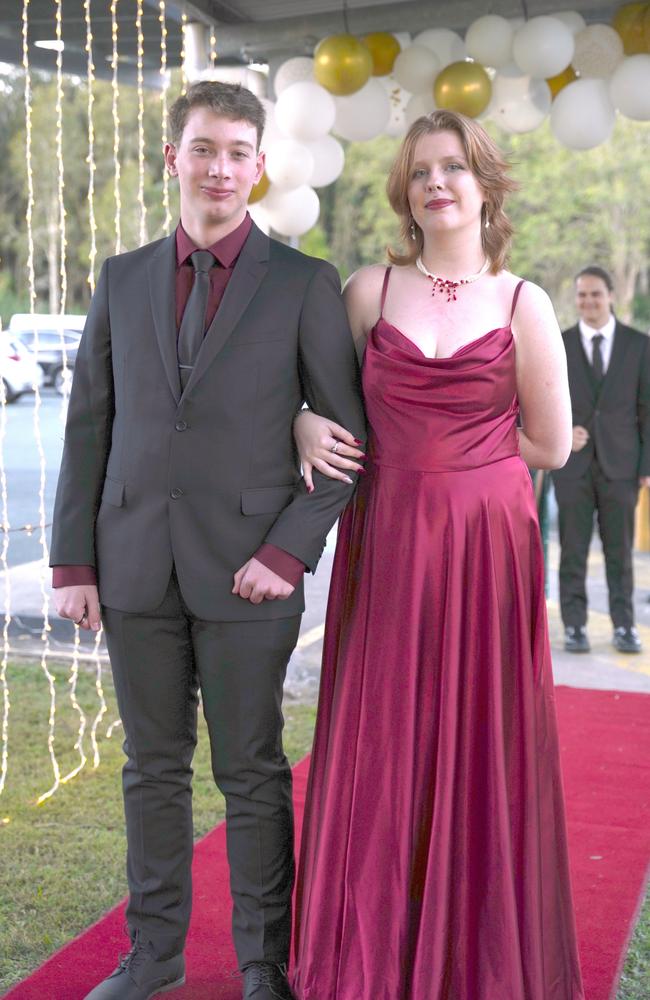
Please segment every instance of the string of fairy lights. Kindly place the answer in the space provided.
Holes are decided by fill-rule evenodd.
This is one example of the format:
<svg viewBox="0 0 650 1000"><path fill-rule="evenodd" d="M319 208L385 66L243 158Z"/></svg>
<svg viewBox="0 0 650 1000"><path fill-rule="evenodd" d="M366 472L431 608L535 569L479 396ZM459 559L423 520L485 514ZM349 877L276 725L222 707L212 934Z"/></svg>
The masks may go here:
<svg viewBox="0 0 650 1000"><path fill-rule="evenodd" d="M37 797L37 804L43 804L88 766L99 767L101 735L109 739L121 722L117 717L106 726L108 706L104 689L105 656L101 631L95 635L90 652L83 649L79 627L75 627L71 653L52 648L52 626L48 588L49 560L46 479L47 464L42 430L43 399L39 386L33 386L33 430L38 460L38 522L11 526L9 518L9 489L4 447L7 430L7 412L4 385L0 379L0 569L5 584L0 668L0 796L11 776L11 695L8 671L11 660L12 589L9 556L11 537L20 533L38 536L40 609L39 660L48 698L46 746L52 777L48 788ZM64 127L63 0L52 0L56 51L55 95L53 120L56 181L53 209L57 224L58 282L58 314L62 331L68 298L66 183L64 155ZM37 314L39 275L36 270L35 193L33 130L34 80L30 62L30 0L22 0L22 64L24 88L26 206L25 219L26 249L25 279L30 314ZM88 259L87 282L89 294L95 290L98 248L95 99L96 71L93 49L92 0L83 0L86 64L87 165ZM110 116L112 130L114 252L124 251L122 188L123 182L119 68L121 63L119 0L105 0L110 19ZM147 241L147 207L145 199L145 39L143 27L144 0L136 0L137 184L138 237L141 244ZM69 661L67 696L77 722L73 749L76 757L64 774L60 763L67 748L57 745L57 707L63 685L52 668L54 662ZM160 32L160 124L162 144L167 141L168 92L169 88L167 2L158 0L158 17ZM90 712L81 705L79 682L84 669L94 674L95 707ZM164 171L162 183L163 226L166 232L172 228L169 179ZM189 81L184 67L187 14L181 13L181 90L185 93ZM210 30L209 64L214 67L217 57L215 29ZM65 417L70 380L64 377L61 416ZM34 348L38 351L38 330L35 323ZM64 374L68 364L63 346Z"/></svg>

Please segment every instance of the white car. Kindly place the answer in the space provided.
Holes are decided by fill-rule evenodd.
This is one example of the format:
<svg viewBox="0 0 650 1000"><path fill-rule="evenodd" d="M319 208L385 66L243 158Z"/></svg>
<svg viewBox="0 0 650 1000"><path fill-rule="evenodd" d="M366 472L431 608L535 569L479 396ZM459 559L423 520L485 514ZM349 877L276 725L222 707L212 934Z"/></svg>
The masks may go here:
<svg viewBox="0 0 650 1000"><path fill-rule="evenodd" d="M7 403L15 402L23 393L32 392L43 384L44 377L43 372L34 355L18 338L3 331L0 335L0 375L4 388L4 396Z"/></svg>

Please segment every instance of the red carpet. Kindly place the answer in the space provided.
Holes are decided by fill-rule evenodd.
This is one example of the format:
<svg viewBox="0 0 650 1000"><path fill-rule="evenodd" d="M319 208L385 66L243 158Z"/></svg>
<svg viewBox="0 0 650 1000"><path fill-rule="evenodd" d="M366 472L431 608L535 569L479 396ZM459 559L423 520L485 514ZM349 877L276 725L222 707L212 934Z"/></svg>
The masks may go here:
<svg viewBox="0 0 650 1000"><path fill-rule="evenodd" d="M569 836L579 939L587 1000L612 1000L643 889L650 848L650 695L556 688L569 826ZM220 824L196 846L194 865L194 915L187 947L188 984L172 994L180 1000L240 1000L241 981L234 975L235 959L230 940L230 907L225 856L225 828ZM12 1000L81 1000L94 984L114 968L116 954L129 946L123 932L123 906L119 906L50 959L28 979L4 995ZM308 764L306 759L293 770L297 827L299 832L304 802Z"/></svg>

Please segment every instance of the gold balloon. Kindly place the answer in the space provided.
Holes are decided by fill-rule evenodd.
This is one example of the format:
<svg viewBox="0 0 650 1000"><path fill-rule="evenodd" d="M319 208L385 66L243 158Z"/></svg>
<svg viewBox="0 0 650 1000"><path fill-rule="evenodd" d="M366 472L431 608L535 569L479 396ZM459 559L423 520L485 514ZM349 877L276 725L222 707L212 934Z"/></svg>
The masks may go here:
<svg viewBox="0 0 650 1000"><path fill-rule="evenodd" d="M472 117L478 116L488 105L491 97L492 89L490 78L482 65L471 61L458 61L448 65L439 73L434 82L434 97L438 108L450 110Z"/></svg>
<svg viewBox="0 0 650 1000"><path fill-rule="evenodd" d="M318 83L331 93L338 96L350 95L361 89L372 74L373 60L369 49L353 36L348 34L328 36L318 44L314 53L314 75Z"/></svg>
<svg viewBox="0 0 650 1000"><path fill-rule="evenodd" d="M646 52L648 51L645 29L645 17L649 4L636 2L625 4L617 9L612 20L612 25L622 39L626 56Z"/></svg>
<svg viewBox="0 0 650 1000"><path fill-rule="evenodd" d="M548 84L553 100L561 90L570 83L577 79L577 75L573 67L570 64L565 70L554 76L545 80Z"/></svg>
<svg viewBox="0 0 650 1000"><path fill-rule="evenodd" d="M361 37L361 42L369 49L373 62L373 68L372 75L377 76L383 76L388 74L392 71L395 60L401 49L400 43L393 34L382 32L374 32Z"/></svg>
<svg viewBox="0 0 650 1000"><path fill-rule="evenodd" d="M264 172L261 177L259 182L253 186L251 193L248 200L248 204L253 204L260 201L265 196L268 191L270 186L270 182L265 172Z"/></svg>

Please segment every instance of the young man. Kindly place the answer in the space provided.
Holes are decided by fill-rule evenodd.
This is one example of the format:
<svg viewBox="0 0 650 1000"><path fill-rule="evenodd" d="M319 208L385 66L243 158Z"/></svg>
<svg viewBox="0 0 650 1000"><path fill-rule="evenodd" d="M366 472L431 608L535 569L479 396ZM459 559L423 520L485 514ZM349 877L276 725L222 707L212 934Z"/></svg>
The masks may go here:
<svg viewBox="0 0 650 1000"><path fill-rule="evenodd" d="M576 302L580 322L563 333L567 356L573 413L573 451L565 467L552 473L559 512L561 553L560 570L560 602L565 631L565 650L572 652L588 652L590 647L586 629L587 616L586 571L595 510L604 552L614 644L620 652L639 653L642 647L634 624L632 555L635 511L639 485L650 485L650 337L619 322L612 313L613 283L609 273L597 266L584 268L576 277Z"/></svg>
<svg viewBox="0 0 650 1000"><path fill-rule="evenodd" d="M51 553L59 614L95 630L103 619L125 737L124 790L130 899L126 915L133 948L111 976L88 995L93 1000L144 1000L184 982L183 948L191 910L191 762L196 740L197 693L200 687L210 737L214 779L226 797L228 853L234 906L233 933L247 1000L289 999L285 970L289 946L293 861L291 773L282 748L281 686L297 638L303 603L303 571L316 568L328 531L349 498L353 485L322 478L310 496L299 477L291 423L303 400L363 437L364 424L353 345L334 268L269 239L251 221L246 202L265 165L259 146L265 114L255 95L236 85L206 82L195 85L172 106L165 165L180 185L180 223L172 236L105 261L90 308L75 368L55 510Z"/></svg>

